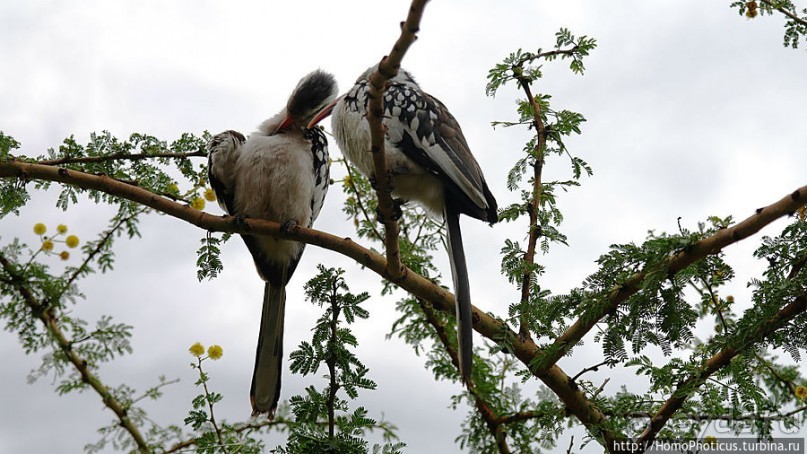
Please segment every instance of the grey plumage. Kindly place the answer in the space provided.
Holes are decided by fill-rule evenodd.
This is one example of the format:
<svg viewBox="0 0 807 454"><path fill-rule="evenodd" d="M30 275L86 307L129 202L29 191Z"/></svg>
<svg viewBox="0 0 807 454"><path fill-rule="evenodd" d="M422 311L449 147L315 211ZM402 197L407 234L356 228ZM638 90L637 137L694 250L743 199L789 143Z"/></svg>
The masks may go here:
<svg viewBox="0 0 807 454"><path fill-rule="evenodd" d="M305 128L313 116L336 97L338 90L333 75L317 70L301 79L283 110L263 123L247 140L236 131L227 131L213 137L208 145L210 181L224 210L234 216L265 219L289 225L311 226L321 210L329 184L329 163L326 137L320 129ZM285 287L295 270L304 250L304 244L294 241L244 234L242 238L253 258L258 273L265 283L261 322L250 396L254 414L267 413L273 417L280 396L283 348L283 324L285 309Z"/></svg>
<svg viewBox="0 0 807 454"><path fill-rule="evenodd" d="M492 224L498 221L496 201L488 187L478 163L472 155L459 125L443 103L422 90L407 71L400 69L397 76L388 81L383 100L383 123L385 127L385 145L387 169L394 174L395 182L394 195L403 199L416 201L435 214L444 216L447 223L448 248L457 303L456 310L458 326L460 370L464 379L470 379L472 355L472 330L470 289L458 215L465 214ZM366 70L347 93L315 117L310 126L331 113L333 134L345 157L365 175L372 176L374 170L370 147L370 131L366 119L369 77L378 68L374 66Z"/></svg>

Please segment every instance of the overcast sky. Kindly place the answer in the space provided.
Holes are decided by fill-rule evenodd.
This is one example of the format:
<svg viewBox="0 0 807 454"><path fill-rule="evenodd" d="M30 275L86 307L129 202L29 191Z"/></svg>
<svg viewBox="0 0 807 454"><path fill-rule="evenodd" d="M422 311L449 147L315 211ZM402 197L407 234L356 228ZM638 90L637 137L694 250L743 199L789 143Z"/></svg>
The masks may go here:
<svg viewBox="0 0 807 454"><path fill-rule="evenodd" d="M549 268L541 284L556 293L567 291L596 269L593 262L610 244L642 240L648 230L675 232L678 218L689 229L712 214L742 219L807 183L807 128L805 124L807 52L782 48L783 19L766 17L750 21L728 8L729 1L453 1L431 1L426 10L420 37L403 61L424 89L442 100L457 117L501 207L516 199L506 189L504 176L530 134L523 130L490 128L491 120L513 120L515 88L506 88L493 99L484 96L487 70L515 49L550 48L559 27L597 38L599 46L586 61L586 76L573 76L563 63L552 64L535 92L552 93L554 107L579 111L587 117L582 136L569 139L566 146L593 166L594 176L560 199L570 248L555 247L539 260ZM410 2L107 1L61 2L39 0L0 3L0 129L20 141L25 155L39 155L71 134L84 143L93 131L108 130L122 138L139 131L172 141L184 133L235 129L247 133L280 109L299 78L318 66L335 74L342 90L391 49ZM79 283L87 299L74 307L74 314L94 322L102 313L134 326L134 354L104 365L99 376L111 386L126 383L144 391L161 375L182 379L158 402L143 405L160 424L181 424L196 391L187 348L194 342L222 344L225 358L209 365L212 387L225 395L216 416L235 423L249 416L248 395L263 287L240 240L223 247L224 273L212 282L196 282L195 253L204 232L165 216L152 215L143 222L141 241L118 241L115 271ZM380 388L361 399L371 415L397 424L410 452L458 452L454 439L465 413L449 410L449 396L459 391L458 385L433 381L423 362L400 341L384 337L395 317L393 299L375 297L366 304L372 318L354 325L362 346L358 353ZM113 419L94 392L57 397L50 377L28 385L27 373L39 364L39 356L25 356L14 335L0 331L0 454L26 452L76 452L99 437L94 430ZM499 274L499 250L506 237L522 241L525 226L497 225L494 229L466 217L463 222L470 264L474 305L502 316L519 295ZM307 337L319 310L302 300L302 287L318 263L347 268L352 290L378 293L374 275L334 252L309 247L288 290L286 353ZM111 210L85 203L65 213L55 208L55 191L38 194L20 216L0 220L2 243L16 236L33 245L37 240L31 229L35 222L64 223L82 239L92 238L105 227ZM757 240L747 240L726 251L739 276L729 289L741 303L749 298L746 282L764 266L749 258ZM333 186L316 227L340 235L354 235L340 210L344 196ZM282 398L298 394L311 382L285 374ZM548 164L547 178L567 178L568 163L556 159ZM559 364L571 375L592 362L568 357ZM437 263L448 276L447 260L437 253ZM779 223L762 231L773 236L783 224ZM559 441L565 453L569 434ZM611 392L626 381L613 380ZM283 440L269 437L269 447Z"/></svg>

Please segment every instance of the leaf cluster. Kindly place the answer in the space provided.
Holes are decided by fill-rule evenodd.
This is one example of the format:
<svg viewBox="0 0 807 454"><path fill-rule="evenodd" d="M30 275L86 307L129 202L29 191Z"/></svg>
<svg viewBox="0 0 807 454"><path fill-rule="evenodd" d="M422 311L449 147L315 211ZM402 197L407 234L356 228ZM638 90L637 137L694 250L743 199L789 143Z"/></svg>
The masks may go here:
<svg viewBox="0 0 807 454"><path fill-rule="evenodd" d="M368 319L369 313L361 304L370 298L366 292L355 294L351 293L344 278L344 270L318 265L319 273L305 284L306 298L313 303L324 308L324 312L316 322L311 341L302 341L298 348L290 354L292 372L305 376L317 373L322 367L326 367L327 386L321 390L312 385L306 388L305 396L294 396L288 401L295 420L289 423L289 435L285 446L276 448L276 452L290 453L329 452L364 453L369 449L365 436L368 431L381 430L387 444L372 448L378 452L399 452L403 444L390 442L397 439L391 424L368 417L367 409L360 407L350 410L349 401L357 398L361 390L374 390L377 384L368 377L369 370L351 350L357 346L357 341L350 327L357 319ZM346 394L347 399L340 397L339 392Z"/></svg>
<svg viewBox="0 0 807 454"><path fill-rule="evenodd" d="M791 0L742 0L740 1L733 1L730 5L731 8L736 8L739 14L751 19L755 18L759 15L773 15L777 13L781 14L787 18L784 26L785 30L783 41L783 46L797 49L802 38L807 39L807 8L802 8L800 12L796 5Z"/></svg>

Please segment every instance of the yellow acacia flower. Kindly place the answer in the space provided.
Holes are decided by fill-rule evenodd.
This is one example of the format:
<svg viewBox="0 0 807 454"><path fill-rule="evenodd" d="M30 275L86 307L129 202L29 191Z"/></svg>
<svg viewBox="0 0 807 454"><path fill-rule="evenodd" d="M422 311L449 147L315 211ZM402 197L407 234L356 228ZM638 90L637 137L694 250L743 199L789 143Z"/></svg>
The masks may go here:
<svg viewBox="0 0 807 454"><path fill-rule="evenodd" d="M758 9L757 11L758 6L756 2L757 1L749 1L745 3L747 8L745 15L750 19L755 18L758 14Z"/></svg>
<svg viewBox="0 0 807 454"><path fill-rule="evenodd" d="M221 346L217 345L211 345L208 349L207 351L208 355L211 359L216 360L220 359L223 355L223 349Z"/></svg>
<svg viewBox="0 0 807 454"><path fill-rule="evenodd" d="M43 235L47 230L45 224L41 223L36 223L34 226L34 233L38 235Z"/></svg>
<svg viewBox="0 0 807 454"><path fill-rule="evenodd" d="M74 235L69 235L65 240L66 245L70 248L74 248L78 246L79 242L79 238L78 237Z"/></svg>
<svg viewBox="0 0 807 454"><path fill-rule="evenodd" d="M54 243L50 240L44 240L41 246L41 249L47 252L48 252L52 251L54 247Z"/></svg>
<svg viewBox="0 0 807 454"><path fill-rule="evenodd" d="M189 348L189 352L194 356L199 357L203 355L205 351L204 347L200 342L196 342Z"/></svg>
<svg viewBox="0 0 807 454"><path fill-rule="evenodd" d="M204 198L198 197L191 202L190 206L195 209L200 211L204 209L206 203Z"/></svg>
<svg viewBox="0 0 807 454"><path fill-rule="evenodd" d="M726 298L726 302L729 304L733 304L734 302L734 297L732 295L728 295Z"/></svg>
<svg viewBox="0 0 807 454"><path fill-rule="evenodd" d="M708 446L717 447L718 445L718 441L716 437L714 436L709 435L704 437L703 440L704 443L710 445Z"/></svg>
<svg viewBox="0 0 807 454"><path fill-rule="evenodd" d="M176 183L172 183L168 185L167 189L169 193L175 194L179 193L179 189L177 184Z"/></svg>
<svg viewBox="0 0 807 454"><path fill-rule="evenodd" d="M807 387L803 386L797 386L795 389L794 393L796 397L803 400L807 400Z"/></svg>
<svg viewBox="0 0 807 454"><path fill-rule="evenodd" d="M350 186L352 182L352 179L350 175L346 176L345 176L343 181L345 186Z"/></svg>
<svg viewBox="0 0 807 454"><path fill-rule="evenodd" d="M211 202L216 201L216 196L215 191L211 188L206 188L204 193L204 197L206 200Z"/></svg>
<svg viewBox="0 0 807 454"><path fill-rule="evenodd" d="M68 260L70 255L68 251L62 251L59 255L60 259L64 261Z"/></svg>
<svg viewBox="0 0 807 454"><path fill-rule="evenodd" d="M58 233L66 233L68 229L66 225L62 224L57 225L57 229Z"/></svg>

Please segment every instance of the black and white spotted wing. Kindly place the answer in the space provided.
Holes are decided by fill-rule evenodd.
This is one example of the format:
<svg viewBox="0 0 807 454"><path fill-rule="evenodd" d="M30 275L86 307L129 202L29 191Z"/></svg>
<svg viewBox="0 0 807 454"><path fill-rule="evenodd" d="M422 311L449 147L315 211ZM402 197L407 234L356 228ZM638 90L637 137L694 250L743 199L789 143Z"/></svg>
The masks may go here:
<svg viewBox="0 0 807 454"><path fill-rule="evenodd" d="M236 131L228 130L213 136L207 145L208 159L208 176L210 184L216 195L219 206L230 215L234 214L233 201L236 181L235 166L240 154L241 147L246 140L244 135Z"/></svg>

